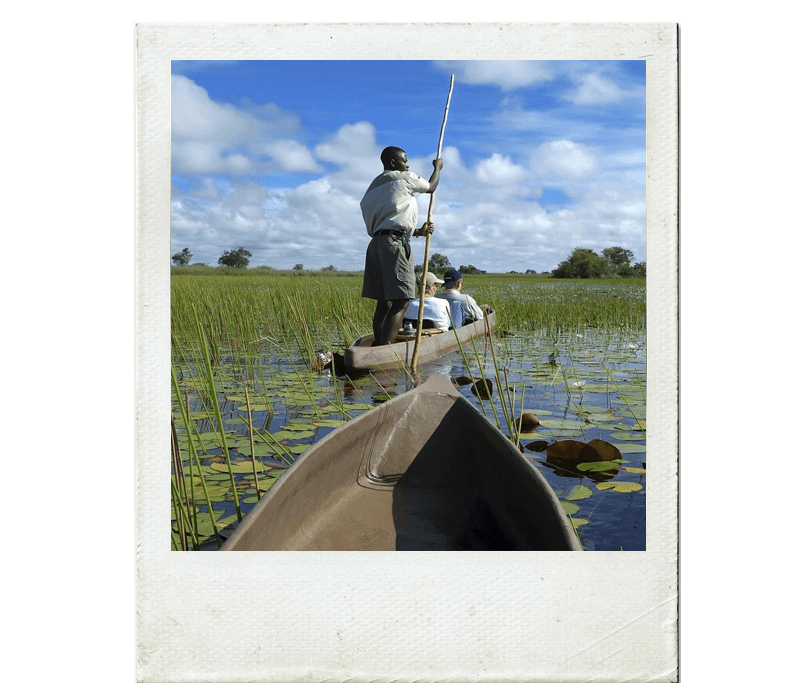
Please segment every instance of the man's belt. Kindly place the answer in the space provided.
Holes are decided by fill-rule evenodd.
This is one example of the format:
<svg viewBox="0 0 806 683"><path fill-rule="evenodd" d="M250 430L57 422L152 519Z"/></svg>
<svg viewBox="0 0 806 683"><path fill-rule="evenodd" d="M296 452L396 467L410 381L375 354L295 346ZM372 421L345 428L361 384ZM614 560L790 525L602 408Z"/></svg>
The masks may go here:
<svg viewBox="0 0 806 683"><path fill-rule="evenodd" d="M385 230L376 231L372 236L380 236L391 235L399 237L407 237L409 232L405 230L401 230L383 229Z"/></svg>

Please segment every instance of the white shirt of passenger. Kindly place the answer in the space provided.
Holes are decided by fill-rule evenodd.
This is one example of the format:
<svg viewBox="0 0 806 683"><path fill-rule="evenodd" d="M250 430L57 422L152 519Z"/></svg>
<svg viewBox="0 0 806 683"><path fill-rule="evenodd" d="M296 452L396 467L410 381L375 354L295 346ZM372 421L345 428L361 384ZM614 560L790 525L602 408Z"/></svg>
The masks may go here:
<svg viewBox="0 0 806 683"><path fill-rule="evenodd" d="M433 297L427 297L424 299L423 314L423 320L432 320L438 329L449 330L452 325L450 311L450 305L446 300ZM403 317L415 320L419 317L419 299L415 299L410 301Z"/></svg>

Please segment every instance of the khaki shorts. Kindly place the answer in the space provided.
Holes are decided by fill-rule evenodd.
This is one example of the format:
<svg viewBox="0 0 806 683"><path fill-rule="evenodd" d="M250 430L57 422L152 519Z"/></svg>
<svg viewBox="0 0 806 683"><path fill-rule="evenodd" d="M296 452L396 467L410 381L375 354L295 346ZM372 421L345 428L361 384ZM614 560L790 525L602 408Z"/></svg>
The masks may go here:
<svg viewBox="0 0 806 683"><path fill-rule="evenodd" d="M392 235L383 235L372 238L367 248L362 297L388 301L415 298L415 280L410 245L406 239Z"/></svg>

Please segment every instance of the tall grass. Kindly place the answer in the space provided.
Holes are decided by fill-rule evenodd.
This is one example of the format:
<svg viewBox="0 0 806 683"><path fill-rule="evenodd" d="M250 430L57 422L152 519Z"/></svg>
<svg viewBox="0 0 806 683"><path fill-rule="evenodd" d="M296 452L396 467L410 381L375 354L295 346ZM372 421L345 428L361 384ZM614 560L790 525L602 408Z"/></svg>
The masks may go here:
<svg viewBox="0 0 806 683"><path fill-rule="evenodd" d="M178 333L193 329L192 319L188 319L188 307L195 305L199 315L209 326L214 338L219 339L226 332L243 344L267 335L299 331L301 313L310 329L314 345L327 342L347 345L370 328L375 302L361 297L362 277L360 273L312 273L298 274L242 270L238 276L230 274L234 269L209 269L222 273L217 276L191 274L188 269L176 268L183 274L172 279L172 324ZM614 328L643 330L646 326L646 288L644 280L558 280L527 276L485 274L466 276L464 290L479 302L489 304L496 312L498 325L506 329L534 330L540 328Z"/></svg>

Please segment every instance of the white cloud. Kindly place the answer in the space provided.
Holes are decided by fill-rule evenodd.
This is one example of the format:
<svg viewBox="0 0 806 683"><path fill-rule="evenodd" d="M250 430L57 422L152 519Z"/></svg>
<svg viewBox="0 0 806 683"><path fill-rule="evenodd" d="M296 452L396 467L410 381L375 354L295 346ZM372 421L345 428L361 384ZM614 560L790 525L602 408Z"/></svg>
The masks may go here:
<svg viewBox="0 0 806 683"><path fill-rule="evenodd" d="M609 104L624 99L628 94L615 83L595 73L587 73L579 79L577 89L566 96L568 100L577 105L592 105Z"/></svg>
<svg viewBox="0 0 806 683"><path fill-rule="evenodd" d="M206 175L219 173L241 175L271 171L278 172L315 172L321 170L310 152L293 137L300 133L299 118L272 103L255 105L247 101L238 106L213 101L206 90L184 76L174 75L172 79L171 112L172 156L172 168L175 172Z"/></svg>
<svg viewBox="0 0 806 683"><path fill-rule="evenodd" d="M213 178L209 177L204 177L199 182L199 186L192 189L190 193L194 196L214 201L220 199L221 195L221 191Z"/></svg>
<svg viewBox="0 0 806 683"><path fill-rule="evenodd" d="M309 150L304 145L292 140L277 140L266 143L264 149L267 154L272 157L278 168L278 170L286 172L311 172L322 171L320 167Z"/></svg>
<svg viewBox="0 0 806 683"><path fill-rule="evenodd" d="M579 179L588 176L598 169L599 165L596 155L584 145L567 140L557 140L541 144L535 151L532 158L532 165L535 173L538 177L549 178L562 178Z"/></svg>
<svg viewBox="0 0 806 683"><path fill-rule="evenodd" d="M520 183L526 178L527 174L526 170L522 167L512 162L509 157L504 156L499 153L494 153L492 156L480 162L475 169L475 175L482 184L498 187L503 186L511 188Z"/></svg>
<svg viewBox="0 0 806 683"><path fill-rule="evenodd" d="M314 147L314 151L318 158L338 165L342 167L360 168L365 173L375 165L379 173L382 169L380 158L381 149L375 141L375 129L373 125L365 121L343 125L333 134L324 141Z"/></svg>
<svg viewBox="0 0 806 683"><path fill-rule="evenodd" d="M232 105L217 103L211 100L206 90L185 77L173 75L171 81L171 129L172 139L176 141L195 140L224 145L250 136L257 132L258 126L257 120Z"/></svg>
<svg viewBox="0 0 806 683"><path fill-rule="evenodd" d="M458 81L473 85L495 85L506 91L517 89L552 79L553 75L549 67L545 62L517 60L513 61L478 60L474 61L437 61L434 65L455 74Z"/></svg>

